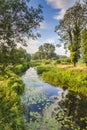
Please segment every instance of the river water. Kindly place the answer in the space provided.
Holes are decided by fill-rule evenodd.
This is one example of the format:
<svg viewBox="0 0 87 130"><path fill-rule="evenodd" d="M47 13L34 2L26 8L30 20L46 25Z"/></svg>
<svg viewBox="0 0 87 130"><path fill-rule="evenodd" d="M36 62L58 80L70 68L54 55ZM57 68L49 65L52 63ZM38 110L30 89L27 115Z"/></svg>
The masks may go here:
<svg viewBox="0 0 87 130"><path fill-rule="evenodd" d="M28 118L28 116L27 116L29 111L37 112L42 113L43 110L46 106L47 104L48 106L52 104L57 100L61 100L62 98L62 94L64 97L67 93L67 91L65 91L59 87L56 87L44 82L38 75L35 69L36 68L29 68L26 72L22 77L23 80L25 84L25 90L22 100L24 101L22 102L26 104L26 118Z"/></svg>

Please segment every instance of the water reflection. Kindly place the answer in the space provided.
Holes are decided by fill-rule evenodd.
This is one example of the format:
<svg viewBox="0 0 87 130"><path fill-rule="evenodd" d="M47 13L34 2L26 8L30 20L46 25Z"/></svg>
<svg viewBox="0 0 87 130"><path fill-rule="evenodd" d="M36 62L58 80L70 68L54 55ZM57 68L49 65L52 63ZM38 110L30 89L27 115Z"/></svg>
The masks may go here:
<svg viewBox="0 0 87 130"><path fill-rule="evenodd" d="M22 76L22 78L25 84L25 92L22 98L23 103L27 104L26 105L26 117L28 120L29 116L28 118L28 114L31 110L33 112L37 112L42 113L42 112L45 108L46 107L50 105L56 101L55 99L61 100L60 99L63 97L61 96L64 91L63 90L63 89L56 87L46 83L40 79L38 75L37 74L36 70L33 68L29 68L31 69L28 69L26 73ZM67 94L67 91L66 92Z"/></svg>
<svg viewBox="0 0 87 130"><path fill-rule="evenodd" d="M81 130L87 130L87 97L86 97L83 95L76 93L72 91L69 91L68 94L67 94L65 99L62 104L64 105L62 107L66 108L67 112L67 116L70 117L71 116L73 121L79 126ZM60 101L60 105L61 107L61 103Z"/></svg>

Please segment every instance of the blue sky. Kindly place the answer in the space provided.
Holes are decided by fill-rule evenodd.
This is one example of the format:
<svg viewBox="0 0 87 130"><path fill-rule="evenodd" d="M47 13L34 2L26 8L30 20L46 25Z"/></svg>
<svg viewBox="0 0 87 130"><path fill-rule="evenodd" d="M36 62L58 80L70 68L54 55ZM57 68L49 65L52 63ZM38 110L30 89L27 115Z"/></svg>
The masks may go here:
<svg viewBox="0 0 87 130"><path fill-rule="evenodd" d="M58 35L54 32L56 24L57 26L59 22L59 19L60 21L63 17L65 12L69 7L73 6L76 1L77 0L31 0L30 3L32 6L37 7L39 3L40 4L43 6L43 12L44 20L41 24L41 27L37 30L35 30L41 34L41 38L37 39L33 41L32 39L28 40L28 44L27 51L31 53L35 53L38 49L38 47L42 44L46 43L46 42L54 44L54 45L59 44L59 42ZM62 47L58 48L56 48L56 53L62 55L64 55L65 54L65 50L63 48L63 44ZM69 53L67 54L68 56L69 54Z"/></svg>

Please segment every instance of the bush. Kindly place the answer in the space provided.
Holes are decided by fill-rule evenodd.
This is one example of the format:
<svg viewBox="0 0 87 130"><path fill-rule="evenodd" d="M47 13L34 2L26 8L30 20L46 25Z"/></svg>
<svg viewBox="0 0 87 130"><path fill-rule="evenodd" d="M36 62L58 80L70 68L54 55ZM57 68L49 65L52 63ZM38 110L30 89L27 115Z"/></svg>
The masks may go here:
<svg viewBox="0 0 87 130"><path fill-rule="evenodd" d="M50 60L46 60L45 62L46 66L48 63L49 65L51 61Z"/></svg>
<svg viewBox="0 0 87 130"><path fill-rule="evenodd" d="M24 126L25 128L25 123L23 115L23 107L21 103L21 100L20 95L23 93L24 89L24 85L22 81L19 77L14 74L16 76L12 77L8 78L9 79L4 79L0 84L0 93L1 91L0 96L0 130L20 130L25 129Z"/></svg>
<svg viewBox="0 0 87 130"><path fill-rule="evenodd" d="M37 60L38 61L33 60L30 62L30 66L33 67L39 66L41 63L41 61Z"/></svg>
<svg viewBox="0 0 87 130"><path fill-rule="evenodd" d="M16 65L13 69L14 73L18 74L18 75L23 73L24 72L29 68L29 64L25 63L24 64L20 64Z"/></svg>
<svg viewBox="0 0 87 130"><path fill-rule="evenodd" d="M43 74L41 73L46 72L50 70L50 67L40 66L37 67L37 73L39 74Z"/></svg>
<svg viewBox="0 0 87 130"><path fill-rule="evenodd" d="M20 80L22 79L17 76L13 76L15 77L11 77L7 80L7 84L11 89L11 90L15 91L18 95L22 95L24 91L24 84L22 80Z"/></svg>
<svg viewBox="0 0 87 130"><path fill-rule="evenodd" d="M56 60L56 64L70 64L71 62L70 58L60 58Z"/></svg>

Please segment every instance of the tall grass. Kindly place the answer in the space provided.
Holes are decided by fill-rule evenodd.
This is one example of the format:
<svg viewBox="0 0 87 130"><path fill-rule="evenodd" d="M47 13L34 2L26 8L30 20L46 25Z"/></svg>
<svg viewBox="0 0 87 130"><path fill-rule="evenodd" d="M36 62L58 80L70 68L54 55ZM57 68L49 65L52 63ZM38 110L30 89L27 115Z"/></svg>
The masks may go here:
<svg viewBox="0 0 87 130"><path fill-rule="evenodd" d="M60 86L64 88L64 89L66 88L70 90L72 90L79 93L83 94L87 96L87 72L82 70L66 69L59 68L53 67L39 66L37 70L38 72L38 74L42 74L42 78L47 82L51 84L56 86Z"/></svg>

